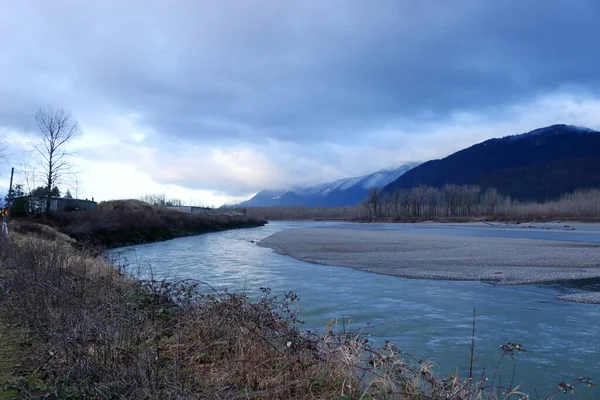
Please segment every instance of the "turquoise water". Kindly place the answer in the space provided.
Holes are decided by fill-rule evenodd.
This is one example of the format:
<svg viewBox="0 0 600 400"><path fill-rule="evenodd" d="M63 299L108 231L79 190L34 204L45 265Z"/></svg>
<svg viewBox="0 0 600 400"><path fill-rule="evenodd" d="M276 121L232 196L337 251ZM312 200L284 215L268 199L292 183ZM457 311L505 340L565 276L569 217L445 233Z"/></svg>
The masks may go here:
<svg viewBox="0 0 600 400"><path fill-rule="evenodd" d="M600 382L600 306L557 301L557 296L578 291L582 288L600 290L600 283L593 281L578 283L528 286L503 286L479 282L419 280L372 274L341 267L315 265L279 255L268 249L255 245L259 240L281 230L304 227L341 225L329 222L274 222L264 227L215 233L117 249L111 252L116 261L138 267L147 274L150 267L154 276L172 279L192 278L206 282L216 288L257 294L260 287L270 287L275 294L292 290L300 295L299 307L307 329L324 329L329 319L350 320L353 326L369 325L367 331L374 340L389 339L404 351L419 359L428 359L437 362L439 374L450 374L458 366L463 377L467 372L473 308L477 309L476 342L477 365L489 371L498 363L501 354L499 346L507 341L522 343L527 350L515 360L504 360L503 382L509 381L514 363L516 367L515 383L530 391L535 388L541 394L551 393L560 381L568 381L578 376L591 376ZM342 227L365 229L414 229L421 233L502 237L518 237L554 240L567 240L563 232L525 229L516 233L495 227L445 226L421 224L341 224ZM600 389L578 388L573 398L600 399ZM577 241L600 243L600 232L590 229L577 235Z"/></svg>

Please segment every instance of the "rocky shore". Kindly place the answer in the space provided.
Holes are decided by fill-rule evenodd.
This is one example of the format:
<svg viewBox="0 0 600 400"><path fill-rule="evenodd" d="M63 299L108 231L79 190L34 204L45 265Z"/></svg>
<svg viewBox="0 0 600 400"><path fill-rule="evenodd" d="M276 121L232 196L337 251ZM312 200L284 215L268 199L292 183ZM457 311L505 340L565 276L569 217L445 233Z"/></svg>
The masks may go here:
<svg viewBox="0 0 600 400"><path fill-rule="evenodd" d="M543 240L508 237L487 237L420 233L413 230L384 230L329 227L290 230L277 233L261 241L260 245L304 261L320 264L349 267L364 271L409 278L488 281L503 284L531 284L569 281L590 278L600 278L600 243L587 243L572 241ZM599 299L597 295L585 297L589 303L592 298ZM575 298L564 299L579 301Z"/></svg>

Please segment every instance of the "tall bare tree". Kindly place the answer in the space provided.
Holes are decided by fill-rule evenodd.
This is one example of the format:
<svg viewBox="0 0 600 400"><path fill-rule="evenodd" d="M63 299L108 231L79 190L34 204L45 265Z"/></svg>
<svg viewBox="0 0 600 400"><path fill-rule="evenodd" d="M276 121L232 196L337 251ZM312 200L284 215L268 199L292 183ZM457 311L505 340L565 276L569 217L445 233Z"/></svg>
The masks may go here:
<svg viewBox="0 0 600 400"><path fill-rule="evenodd" d="M7 161L8 161L8 146L5 138L3 137L1 138L0 139L0 163L3 164Z"/></svg>
<svg viewBox="0 0 600 400"><path fill-rule="evenodd" d="M373 208L373 215L375 218L379 215L380 207L380 202L381 198L380 193L376 188L374 188L369 191L368 198L368 200Z"/></svg>
<svg viewBox="0 0 600 400"><path fill-rule="evenodd" d="M39 154L44 173L44 182L47 188L46 206L44 211L49 212L51 204L52 189L65 174L69 172L70 167L69 160L69 154L66 150L68 143L81 134L81 131L77 121L73 119L70 113L62 109L39 108L35 114L35 118L39 131L40 141L32 143Z"/></svg>

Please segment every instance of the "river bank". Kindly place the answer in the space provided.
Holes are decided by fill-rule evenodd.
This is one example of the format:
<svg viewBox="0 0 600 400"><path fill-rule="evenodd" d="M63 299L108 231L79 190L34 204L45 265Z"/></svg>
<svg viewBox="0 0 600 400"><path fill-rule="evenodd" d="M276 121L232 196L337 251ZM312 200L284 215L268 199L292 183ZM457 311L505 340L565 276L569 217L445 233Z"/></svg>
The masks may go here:
<svg viewBox="0 0 600 400"><path fill-rule="evenodd" d="M48 226L70 237L83 246L91 247L113 248L145 243L159 242L176 238L234 229L250 228L262 226L268 222L263 219L238 215L216 214L193 214L167 208L154 206L137 200L117 200L100 203L97 211L86 211L53 213L49 215L32 218L22 218L11 221L11 229L19 233L43 233L44 226Z"/></svg>
<svg viewBox="0 0 600 400"><path fill-rule="evenodd" d="M220 292L204 296L195 291L199 281L138 281L94 254L73 247L72 242L57 234L50 238L12 233L10 237L0 237L0 345L4 362L0 366L1 398L137 398L160 399L170 398L287 399L343 398L347 399L384 398L390 399L421 398L494 399L497 390L518 393L517 387L499 381L457 376L450 382L435 376L431 362L406 359L404 353L389 342L382 347L376 347L358 332L349 331L331 321L323 335L298 329L294 292L277 297L264 288L261 298L251 299L245 295ZM501 348L502 354L512 356L520 353L520 345L509 343ZM586 385L588 380L575 380L572 385Z"/></svg>
<svg viewBox="0 0 600 400"><path fill-rule="evenodd" d="M441 225L432 224L411 224L415 229L403 229L399 226L381 224L375 229L362 225L289 230L277 233L261 241L258 245L271 248L280 253L311 263L350 267L363 271L408 278L459 280L477 280L505 284L526 284L560 282L600 277L600 243L582 240L596 234L597 226L573 224L556 224L552 226L526 225L527 233L520 225L503 227L492 234L506 237L490 237L485 225L475 223L464 225L475 231L473 235L436 234L420 232ZM560 240L543 240L544 237L555 237L560 235ZM532 238L512 237L526 233ZM443 224L443 229L449 229L454 226Z"/></svg>
<svg viewBox="0 0 600 400"><path fill-rule="evenodd" d="M477 313L477 371L495 369L499 355L499 345L509 342L522 343L528 350L514 361L509 358L498 374L504 383L511 380L513 362L516 366L515 381L527 393L551 393L559 381L569 382L574 376L595 377L600 369L598 325L590 322L600 319L600 306L556 300L559 296L600 289L600 283L594 280L542 285L500 285L477 281L457 281L422 279L404 279L347 268L307 263L255 244L277 232L301 228L357 226L361 229L384 229L413 228L415 224L355 224L324 222L280 222L274 221L263 227L221 232L111 250L111 258L134 270L139 265L153 267L144 275L178 280L199 278L211 286L200 287L207 293L224 290L230 293L245 293L254 299L261 296L260 288L267 287L277 294L292 290L301 297L298 305L303 324L301 328L322 333L332 317L349 330L360 329L370 343L383 344L386 339L400 348L405 355L435 362L440 376L453 375L458 367L460 376L465 376L469 369L468 357L474 307ZM577 399L596 399L593 392L577 389ZM523 228L526 233L549 234L545 228L533 231ZM457 225L452 231L462 230L465 225ZM418 229L430 231L428 226Z"/></svg>

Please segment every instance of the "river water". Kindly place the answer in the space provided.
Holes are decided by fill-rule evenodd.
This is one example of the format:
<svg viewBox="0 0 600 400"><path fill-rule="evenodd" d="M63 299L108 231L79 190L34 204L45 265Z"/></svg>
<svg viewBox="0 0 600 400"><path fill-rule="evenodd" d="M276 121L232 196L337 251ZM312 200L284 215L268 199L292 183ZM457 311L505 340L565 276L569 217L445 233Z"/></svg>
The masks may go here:
<svg viewBox="0 0 600 400"><path fill-rule="evenodd" d="M512 361L509 357L503 361L503 383L511 379L513 364L516 369L515 383L530 391L537 390L540 395L554 391L558 382L571 380L579 376L590 376L600 382L600 305L579 304L556 300L556 296L576 292L582 289L600 290L600 283L592 281L578 283L524 286L504 286L479 282L406 279L363 272L347 268L315 265L277 254L271 250L257 246L256 242L276 232L292 228L338 226L363 229L414 229L422 233L582 241L600 243L600 231L593 228L584 228L567 235L558 231L527 229L516 232L490 227L420 224L342 224L331 222L273 222L264 227L215 233L111 250L111 255L118 263L131 265L146 274L151 270L156 277L172 279L193 278L209 283L212 287L256 295L261 287L270 287L275 295L291 290L300 295L299 307L307 329L323 330L329 320L350 321L353 327L368 325L367 333L375 340L389 339L404 351L417 358L435 361L440 374L452 374L457 366L464 377L467 372L473 312L476 308L476 344L477 366L488 371L496 367L501 355L500 345L507 342L522 343L527 351ZM600 389L576 388L575 399L600 399Z"/></svg>

